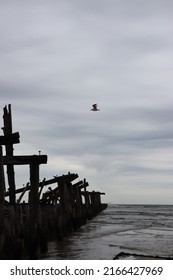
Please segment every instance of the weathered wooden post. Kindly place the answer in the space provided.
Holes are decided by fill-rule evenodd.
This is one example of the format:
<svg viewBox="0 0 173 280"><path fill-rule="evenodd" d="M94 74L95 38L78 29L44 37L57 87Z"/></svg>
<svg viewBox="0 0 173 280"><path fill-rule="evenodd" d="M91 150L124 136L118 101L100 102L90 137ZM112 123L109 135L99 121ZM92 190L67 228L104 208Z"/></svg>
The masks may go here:
<svg viewBox="0 0 173 280"><path fill-rule="evenodd" d="M84 189L83 193L84 199L85 200L84 203L85 214L87 219L90 219L90 204L89 193L86 188L87 188L88 185L89 187L88 181L87 183L85 177L84 179Z"/></svg>
<svg viewBox="0 0 173 280"><path fill-rule="evenodd" d="M19 140L20 137L18 132L5 136L0 136L0 147L1 147L0 150L1 150L0 154L1 160L0 158L1 163L0 164L2 165L0 171L1 176L0 174L1 179L0 177L1 183L0 181L1 186L1 190L3 190L3 194L1 192L1 201L4 200L5 192L5 188L4 173L4 169L3 165L5 165L4 159L2 151L2 147L1 145L5 145L5 146L10 145L21 142ZM10 159L6 162L10 165L13 165L13 162L11 162L11 156ZM15 190L14 192L14 197L15 195ZM2 196L3 195L3 199Z"/></svg>
<svg viewBox="0 0 173 280"><path fill-rule="evenodd" d="M61 178L59 178L58 184L59 188L60 204L62 214L63 212L62 219L62 228L64 232L64 234L67 234L73 230L73 223L72 219L73 215L72 202L71 195L72 197L72 188L71 181L72 181L78 177L78 175L77 174L73 174L67 173L69 174L65 176L61 176Z"/></svg>
<svg viewBox="0 0 173 280"><path fill-rule="evenodd" d="M30 189L29 200L29 204L33 203L32 204L32 208L31 206L32 210L34 207L35 209L36 210L38 206L38 195L39 179L39 165L36 160L35 162L33 159L33 161L30 165Z"/></svg>
<svg viewBox="0 0 173 280"><path fill-rule="evenodd" d="M65 179L66 178L62 178L59 182L59 187L60 199L61 213L63 213L62 216L62 221L61 230L66 236L69 232L70 224L68 223L71 210L71 206L69 204L69 196L67 187L67 183Z"/></svg>
<svg viewBox="0 0 173 280"><path fill-rule="evenodd" d="M9 188L10 195L9 196L9 201L11 205L15 205L15 175L14 168L13 164L8 164L7 167L7 172ZM5 137L6 136L10 136L8 135L12 134L12 125L11 108L11 104L8 105L8 109L7 111L7 106L4 107L4 116L3 114L4 121L4 125L3 129ZM6 150L6 155L9 156L13 156L13 144L7 144L6 146L5 144Z"/></svg>
<svg viewBox="0 0 173 280"><path fill-rule="evenodd" d="M29 204L29 236L28 234L29 242L29 255L30 259L35 258L37 254L37 249L39 244L38 239L38 232L39 218L38 214L39 196L38 189L39 191L39 165L42 163L47 163L47 156L38 156L34 155L30 157L29 156L30 174L30 183Z"/></svg>
<svg viewBox="0 0 173 280"><path fill-rule="evenodd" d="M4 217L4 199L5 185L4 174L3 159L2 151L2 147L0 144L0 234L2 230L3 221Z"/></svg>
<svg viewBox="0 0 173 280"><path fill-rule="evenodd" d="M77 206L76 204L77 210L77 218L76 216L77 220L77 226L80 227L82 225L83 221L83 214L84 214L82 210L82 197L81 190L80 186L78 187L76 187L76 202Z"/></svg>
<svg viewBox="0 0 173 280"><path fill-rule="evenodd" d="M45 155L35 155L29 156L31 155L15 156L7 156L7 155L3 157L3 164L6 165L10 164L17 165L29 165L30 167L30 189L28 185L24 188L22 188L22 191L25 191L25 188L30 190L29 199L29 223L28 228L29 226L28 237L28 242L29 248L28 246L30 258L32 258L35 256L37 245L37 240L38 218L38 203L39 197L38 193L39 183L39 165L42 164L47 163L47 156Z"/></svg>
<svg viewBox="0 0 173 280"><path fill-rule="evenodd" d="M95 192L95 205L96 211L98 214L101 210L101 197L100 192Z"/></svg>
<svg viewBox="0 0 173 280"><path fill-rule="evenodd" d="M41 195L43 189L45 185L45 182L46 178L42 179L44 180L39 184L40 189L39 192L39 197L40 199Z"/></svg>
<svg viewBox="0 0 173 280"><path fill-rule="evenodd" d="M34 258L35 258L35 254L37 250L38 242L37 237L38 239L38 234L37 236L38 230L38 197L39 177L39 165L35 159L30 165L30 185L29 204L29 254L31 259Z"/></svg>

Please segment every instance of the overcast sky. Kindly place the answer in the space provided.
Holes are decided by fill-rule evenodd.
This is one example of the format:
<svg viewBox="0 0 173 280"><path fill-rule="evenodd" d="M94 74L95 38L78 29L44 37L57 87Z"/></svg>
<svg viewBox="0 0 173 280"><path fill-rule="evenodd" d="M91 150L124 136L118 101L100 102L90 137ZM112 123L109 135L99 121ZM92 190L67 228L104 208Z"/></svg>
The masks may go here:
<svg viewBox="0 0 173 280"><path fill-rule="evenodd" d="M11 104L13 117L13 132L19 131L21 143L14 146L14 151L16 155L41 153L48 155L48 165L41 165L40 178L50 179L56 174L60 175L65 174L69 171L79 174L80 179L86 178L90 185L88 190L97 190L106 192L105 201L115 203L146 203L173 204L173 0L47 0L8 0L4 1L0 0L0 98L1 116L5 105ZM15 167L17 187L29 181L29 168L20 166ZM101 111L97 112L90 111L92 103L97 103Z"/></svg>

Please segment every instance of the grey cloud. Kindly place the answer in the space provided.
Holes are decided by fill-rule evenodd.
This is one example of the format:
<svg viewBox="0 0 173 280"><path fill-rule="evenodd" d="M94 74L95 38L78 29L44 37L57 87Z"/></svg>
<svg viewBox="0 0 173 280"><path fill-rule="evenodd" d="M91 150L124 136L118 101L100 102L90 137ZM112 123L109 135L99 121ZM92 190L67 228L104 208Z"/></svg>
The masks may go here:
<svg viewBox="0 0 173 280"><path fill-rule="evenodd" d="M171 168L172 164L171 158L173 143L172 122L173 118L172 109L173 100L172 93L172 5L170 1L126 1L103 0L85 1L76 0L72 1L18 1L2 2L0 14L0 34L2 39L0 44L1 73L0 77L1 109L5 104L12 103L14 129L21 133L21 144L16 147L16 153L34 153L38 150L48 154L49 159L47 167L42 167L47 177L58 170L63 172L72 167L94 184L99 185L104 189L105 183L108 193L108 197L114 197L114 203L123 198L115 196L122 187L128 201L129 188L135 193L136 184L142 183L138 190L149 192L149 185L154 188L162 183L166 186L172 184ZM90 107L95 102L99 104L101 111L97 113L90 112ZM134 200L143 201L139 195ZM145 202L148 202L146 193Z"/></svg>

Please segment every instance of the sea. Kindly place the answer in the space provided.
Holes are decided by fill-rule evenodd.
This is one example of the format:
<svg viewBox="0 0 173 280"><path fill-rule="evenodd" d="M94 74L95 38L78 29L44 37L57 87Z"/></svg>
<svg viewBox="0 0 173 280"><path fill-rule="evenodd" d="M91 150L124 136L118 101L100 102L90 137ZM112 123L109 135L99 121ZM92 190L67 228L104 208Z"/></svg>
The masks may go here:
<svg viewBox="0 0 173 280"><path fill-rule="evenodd" d="M130 254L138 254L155 256L167 258L173 258L173 205L125 205L109 204L108 208L95 217L69 236L58 242L49 242L48 247L48 253L39 255L39 259L46 260L103 260L112 260L117 255L122 252Z"/></svg>

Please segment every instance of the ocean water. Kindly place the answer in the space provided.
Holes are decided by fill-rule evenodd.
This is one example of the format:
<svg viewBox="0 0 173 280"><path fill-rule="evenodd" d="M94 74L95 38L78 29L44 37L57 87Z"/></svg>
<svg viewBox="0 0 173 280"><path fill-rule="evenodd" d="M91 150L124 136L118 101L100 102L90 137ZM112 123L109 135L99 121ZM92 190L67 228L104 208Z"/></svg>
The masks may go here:
<svg viewBox="0 0 173 280"><path fill-rule="evenodd" d="M122 252L133 254L141 254L169 258L173 258L173 205L108 205L108 208L72 234L59 242L50 242L49 245L48 252L39 257L40 259L67 260L112 260L114 256Z"/></svg>

